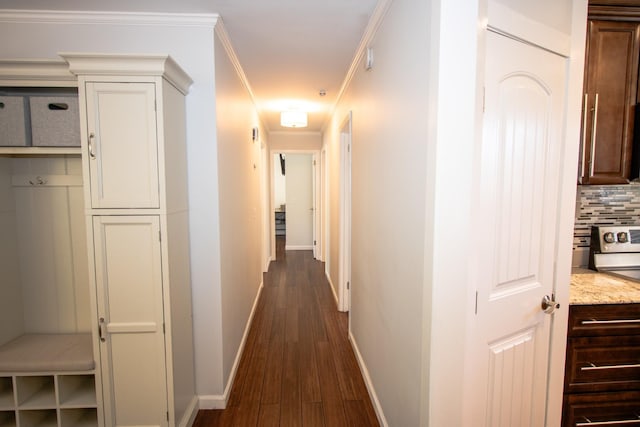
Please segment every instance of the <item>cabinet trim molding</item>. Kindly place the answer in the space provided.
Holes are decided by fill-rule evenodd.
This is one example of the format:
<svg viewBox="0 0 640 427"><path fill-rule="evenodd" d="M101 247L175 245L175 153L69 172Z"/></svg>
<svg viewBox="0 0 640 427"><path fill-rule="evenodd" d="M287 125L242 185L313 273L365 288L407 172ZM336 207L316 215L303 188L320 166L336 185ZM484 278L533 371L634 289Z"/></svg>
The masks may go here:
<svg viewBox="0 0 640 427"><path fill-rule="evenodd" d="M67 63L59 60L35 59L28 60L22 59L5 59L0 61L0 82L5 86L26 86L30 87L53 86L60 86L77 87L77 77L69 71L69 67Z"/></svg>
<svg viewBox="0 0 640 427"><path fill-rule="evenodd" d="M58 54L68 62L71 73L82 77L93 76L126 76L163 77L184 95L186 95L193 81L185 71L168 55L145 55L123 54L100 54L67 52Z"/></svg>

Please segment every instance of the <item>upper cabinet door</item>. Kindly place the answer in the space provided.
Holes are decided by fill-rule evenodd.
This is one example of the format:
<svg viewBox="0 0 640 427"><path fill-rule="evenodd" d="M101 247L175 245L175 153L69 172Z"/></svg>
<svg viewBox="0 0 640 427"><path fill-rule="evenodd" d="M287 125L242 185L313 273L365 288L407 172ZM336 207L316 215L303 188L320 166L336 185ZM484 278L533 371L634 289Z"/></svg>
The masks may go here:
<svg viewBox="0 0 640 427"><path fill-rule="evenodd" d="M606 184L627 183L630 175L633 134L633 120L637 94L638 64L640 53L640 24L632 22L598 21L591 20L588 26L587 52L586 57L582 161L581 166L582 184Z"/></svg>
<svg viewBox="0 0 640 427"><path fill-rule="evenodd" d="M157 141L156 90L154 83L121 83L87 82L86 87L88 154L92 208L159 208L158 145Z"/></svg>

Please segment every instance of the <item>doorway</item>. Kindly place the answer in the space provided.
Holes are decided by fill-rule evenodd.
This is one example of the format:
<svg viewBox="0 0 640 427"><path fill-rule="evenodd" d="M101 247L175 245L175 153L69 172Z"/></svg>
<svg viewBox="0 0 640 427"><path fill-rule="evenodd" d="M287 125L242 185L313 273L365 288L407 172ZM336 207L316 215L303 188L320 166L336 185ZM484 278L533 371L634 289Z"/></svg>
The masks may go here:
<svg viewBox="0 0 640 427"><path fill-rule="evenodd" d="M316 259L318 210L319 203L318 199L320 192L316 187L320 181L318 175L320 168L316 167L318 154L314 151L299 151L283 150L272 152L272 183L271 212L273 212L271 224L272 244L271 252L276 260L278 256L276 249L276 244L283 244L286 250L312 250Z"/></svg>

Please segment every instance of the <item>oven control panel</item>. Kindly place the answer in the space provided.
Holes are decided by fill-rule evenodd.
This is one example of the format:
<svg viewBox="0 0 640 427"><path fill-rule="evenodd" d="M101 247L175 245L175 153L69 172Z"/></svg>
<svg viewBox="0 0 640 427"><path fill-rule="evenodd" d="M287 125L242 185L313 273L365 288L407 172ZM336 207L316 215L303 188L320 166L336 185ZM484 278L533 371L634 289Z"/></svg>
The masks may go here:
<svg viewBox="0 0 640 427"><path fill-rule="evenodd" d="M601 253L630 252L640 252L640 226L598 226L592 228L592 247L597 247L597 251Z"/></svg>

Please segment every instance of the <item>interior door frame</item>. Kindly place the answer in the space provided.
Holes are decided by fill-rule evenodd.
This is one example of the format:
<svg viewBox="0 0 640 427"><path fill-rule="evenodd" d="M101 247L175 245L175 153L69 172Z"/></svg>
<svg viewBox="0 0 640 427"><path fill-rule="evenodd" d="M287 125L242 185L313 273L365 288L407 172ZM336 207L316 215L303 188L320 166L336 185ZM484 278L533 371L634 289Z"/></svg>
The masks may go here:
<svg viewBox="0 0 640 427"><path fill-rule="evenodd" d="M314 186L312 189L313 199L313 233L314 249L313 247L314 258L317 258L319 252L318 245L319 230L321 229L319 210L322 209L322 205L320 196L321 192L319 187L321 182L321 169L319 166L320 150L302 150L280 149L271 149L269 152L269 165L272 166L274 156L278 154L311 154L313 162L313 177L312 181ZM270 233L272 260L277 260L276 246L275 223L275 192L274 175L275 171L272 169L269 175L270 187L270 199L269 203L270 209Z"/></svg>
<svg viewBox="0 0 640 427"><path fill-rule="evenodd" d="M351 264L352 260L351 245L352 226L351 228L352 208L351 163L352 129L352 112L350 111L343 121L339 129L340 143L340 187L339 250L339 266L338 307L340 311L346 312L350 311L351 303L350 293L351 291Z"/></svg>

